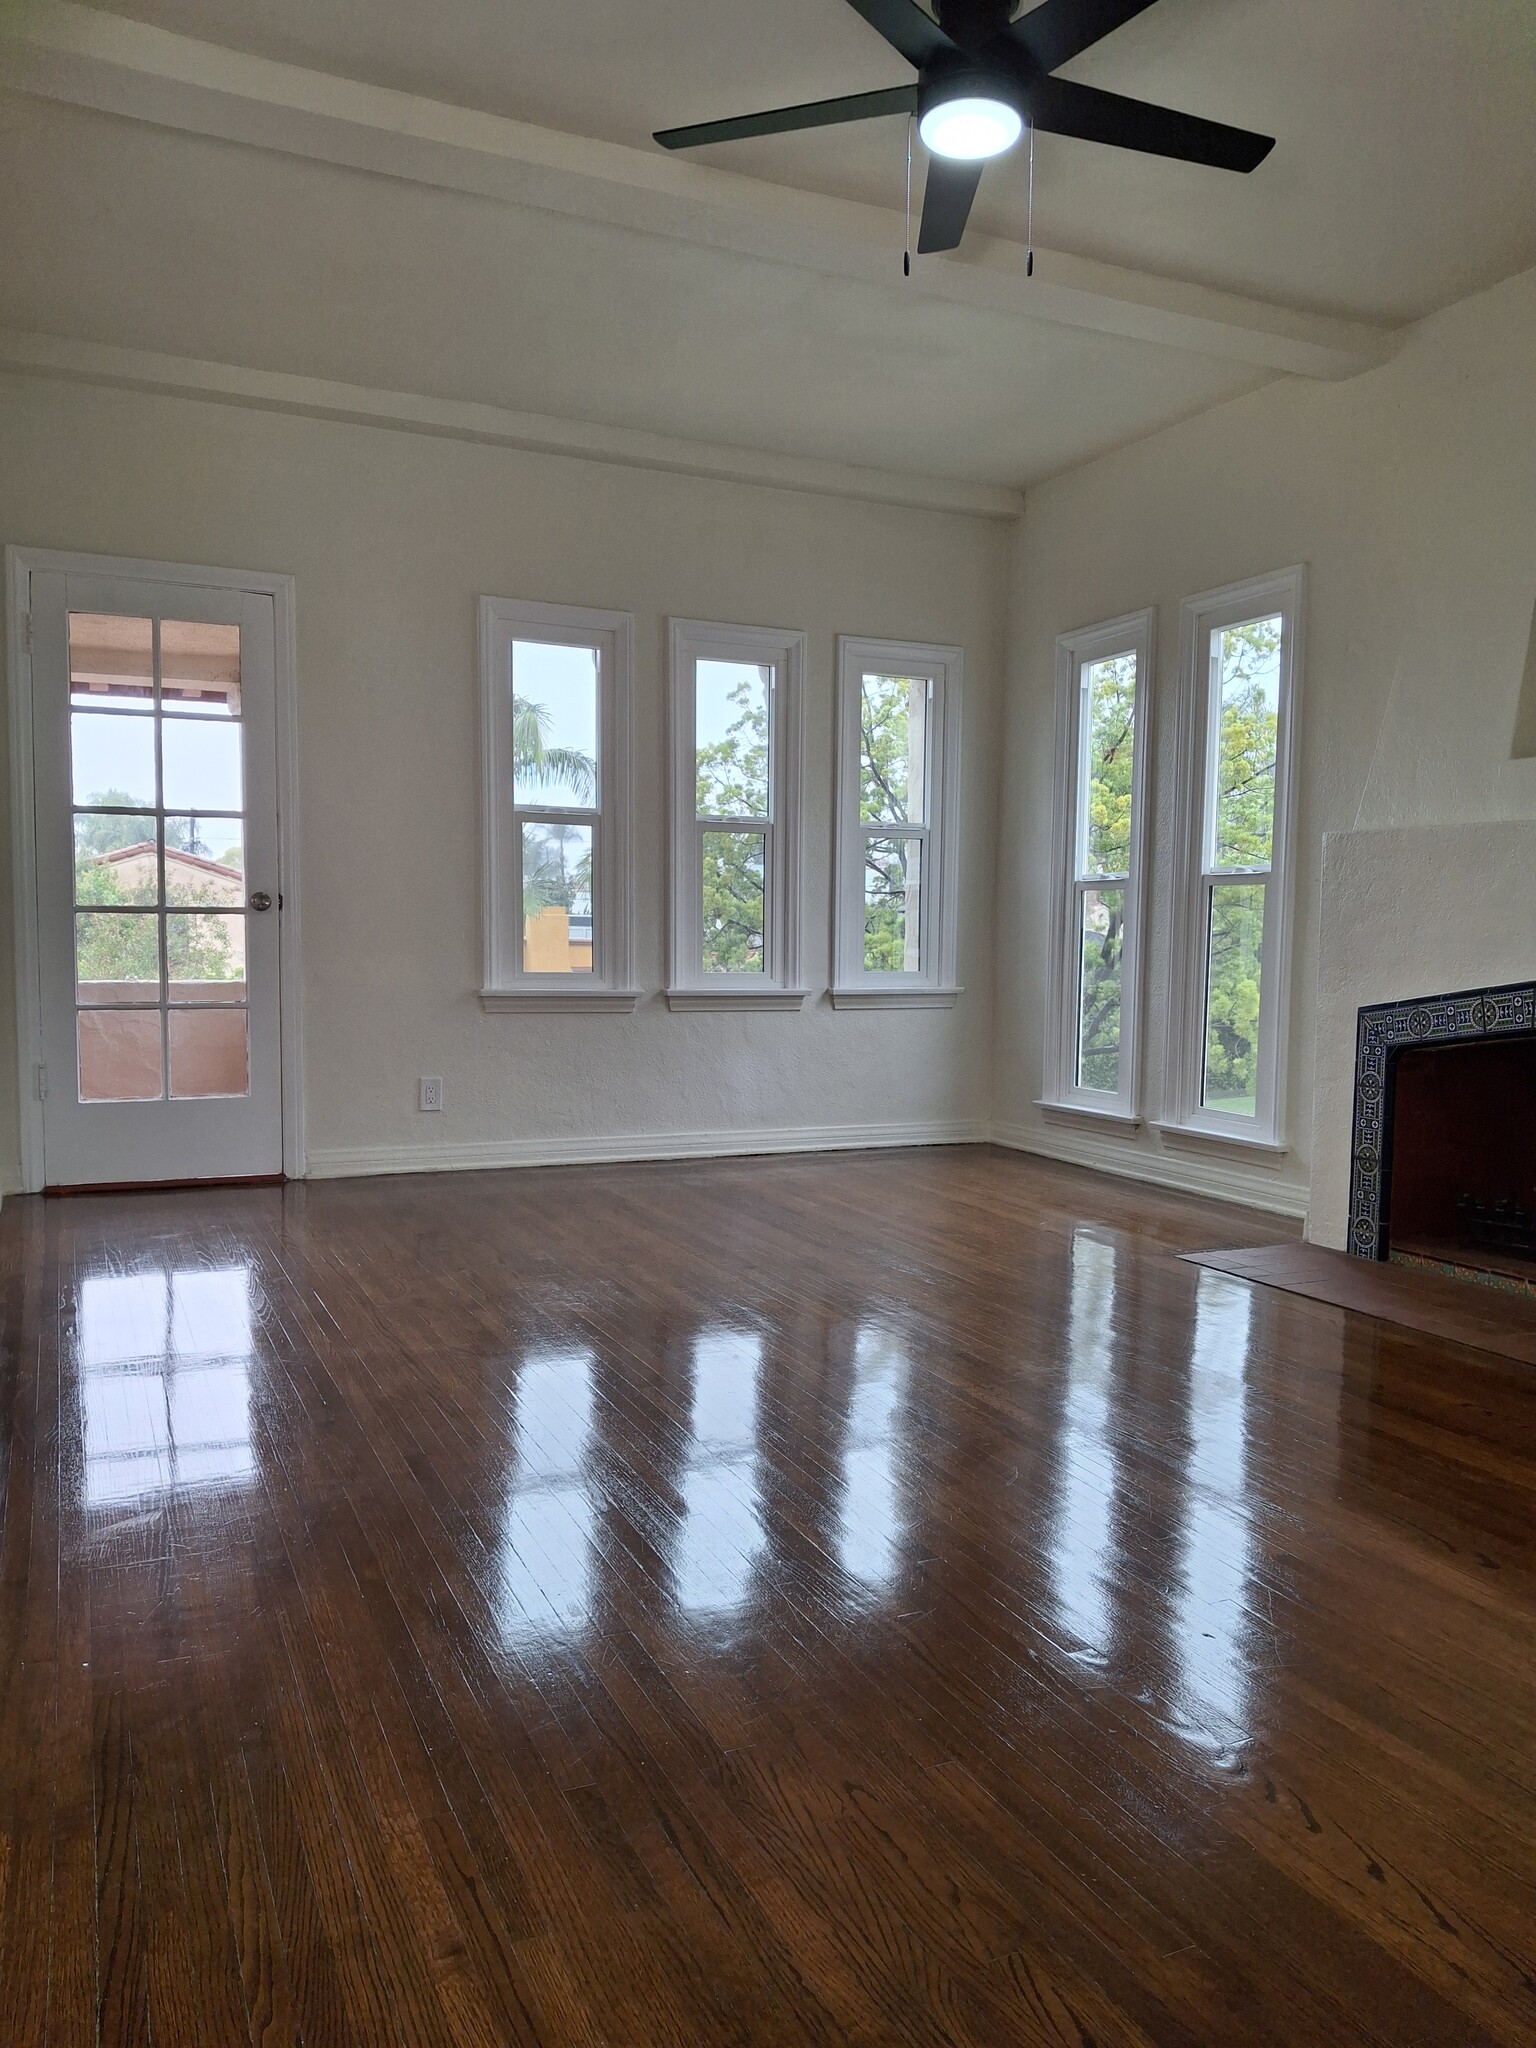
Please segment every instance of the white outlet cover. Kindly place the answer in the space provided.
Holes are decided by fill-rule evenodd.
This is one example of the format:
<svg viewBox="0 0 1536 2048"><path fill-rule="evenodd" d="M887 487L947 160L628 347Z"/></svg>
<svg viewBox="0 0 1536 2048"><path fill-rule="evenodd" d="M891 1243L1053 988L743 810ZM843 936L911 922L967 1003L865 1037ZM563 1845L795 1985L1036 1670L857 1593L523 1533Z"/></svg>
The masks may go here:
<svg viewBox="0 0 1536 2048"><path fill-rule="evenodd" d="M420 1082L419 1108L424 1112L440 1112L443 1105L443 1082L441 1077L421 1077Z"/></svg>

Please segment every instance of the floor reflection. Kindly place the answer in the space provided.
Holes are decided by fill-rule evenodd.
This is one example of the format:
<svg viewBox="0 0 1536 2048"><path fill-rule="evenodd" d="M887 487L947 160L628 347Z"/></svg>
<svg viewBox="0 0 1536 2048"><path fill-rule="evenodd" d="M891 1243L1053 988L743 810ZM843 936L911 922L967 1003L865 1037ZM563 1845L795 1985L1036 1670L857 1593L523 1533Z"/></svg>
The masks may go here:
<svg viewBox="0 0 1536 2048"><path fill-rule="evenodd" d="M843 1459L843 1491L838 1531L838 1557L845 1573L876 1593L887 1588L899 1568L904 1523L899 1481L899 1462L908 1361L904 1346L892 1331L868 1324L858 1331L854 1354L854 1376Z"/></svg>
<svg viewBox="0 0 1536 2048"><path fill-rule="evenodd" d="M763 1340L760 1334L721 1329L699 1333L693 1348L694 1381L689 1454L680 1484L684 1506L674 1563L674 1585L679 1606L694 1616L729 1616L746 1602L755 1563L764 1545L757 1440Z"/></svg>
<svg viewBox="0 0 1536 2048"><path fill-rule="evenodd" d="M251 1275L245 1267L100 1275L81 1280L77 1300L77 1343L84 1430L84 1490L88 1508L134 1501L162 1491L243 1483L257 1472L250 1427Z"/></svg>
<svg viewBox="0 0 1536 2048"><path fill-rule="evenodd" d="M503 1633L518 1642L584 1627L591 1612L595 1509L588 1461L594 1426L594 1357L588 1349L530 1351L518 1372L513 1392L512 1456L500 1552Z"/></svg>
<svg viewBox="0 0 1536 2048"><path fill-rule="evenodd" d="M1172 1629L1180 1683L1178 1723L1181 1733L1204 1746L1225 1749L1242 1743L1249 1735L1250 1681L1246 1608L1254 1543L1248 1516L1248 1375L1253 1289L1204 1270L1200 1272L1190 1370L1185 1516L1180 1549L1181 1584L1173 1602Z"/></svg>
<svg viewBox="0 0 1536 2048"><path fill-rule="evenodd" d="M1113 1616L1110 1583L1118 1464L1110 1432L1113 1329L1116 1283L1115 1246L1079 1230L1072 1241L1066 1391L1058 1466L1055 1518L1049 1541L1049 1563L1058 1622L1082 1655L1096 1662L1108 1659Z"/></svg>

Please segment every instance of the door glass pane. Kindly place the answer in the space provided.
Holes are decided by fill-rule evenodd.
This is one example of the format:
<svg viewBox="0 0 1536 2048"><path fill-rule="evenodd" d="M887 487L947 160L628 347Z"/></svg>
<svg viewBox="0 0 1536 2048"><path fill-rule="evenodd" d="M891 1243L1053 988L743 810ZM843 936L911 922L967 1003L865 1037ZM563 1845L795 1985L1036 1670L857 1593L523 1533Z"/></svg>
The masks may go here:
<svg viewBox="0 0 1536 2048"><path fill-rule="evenodd" d="M1215 868L1264 868L1271 862L1283 618L1278 614L1220 630L1215 636L1220 693L1214 861Z"/></svg>
<svg viewBox="0 0 1536 2048"><path fill-rule="evenodd" d="M531 808L592 810L597 806L598 651L592 647L518 641L512 647L514 803Z"/></svg>
<svg viewBox="0 0 1536 2048"><path fill-rule="evenodd" d="M172 814L165 819L165 898L170 905L242 906L245 894L242 820Z"/></svg>
<svg viewBox="0 0 1536 2048"><path fill-rule="evenodd" d="M864 967L869 972L919 972L921 964L921 841L913 837L866 837L864 867L865 918Z"/></svg>
<svg viewBox="0 0 1536 2048"><path fill-rule="evenodd" d="M157 904L159 892L157 821L151 816L84 812L75 814L75 902L80 905Z"/></svg>
<svg viewBox="0 0 1536 2048"><path fill-rule="evenodd" d="M1086 783L1082 796L1084 835L1083 877L1122 875L1129 872L1134 751L1134 721L1137 661L1134 651L1087 665L1083 675L1083 707Z"/></svg>
<svg viewBox="0 0 1536 2048"><path fill-rule="evenodd" d="M929 681L867 674L862 678L860 702L861 820L882 823L926 823L926 752Z"/></svg>
<svg viewBox="0 0 1536 2048"><path fill-rule="evenodd" d="M1124 930L1125 889L1084 889L1080 895L1077 1086L1117 1094L1120 1087L1120 1031Z"/></svg>
<svg viewBox="0 0 1536 2048"><path fill-rule="evenodd" d="M161 699L164 710L221 718L240 716L240 630L238 625L161 620Z"/></svg>
<svg viewBox="0 0 1536 2048"><path fill-rule="evenodd" d="M770 718L772 671L770 666L701 659L696 666L696 731L697 815L701 818L770 818Z"/></svg>
<svg viewBox="0 0 1536 2048"><path fill-rule="evenodd" d="M593 827L527 822L522 827L522 870L525 973L591 973L593 969Z"/></svg>
<svg viewBox="0 0 1536 2048"><path fill-rule="evenodd" d="M162 747L166 809L191 813L225 812L238 813L243 809L242 732L239 724L193 717L167 718L162 721Z"/></svg>
<svg viewBox="0 0 1536 2048"><path fill-rule="evenodd" d="M148 711L153 709L153 627L151 619L71 612L68 629L72 708L122 708Z"/></svg>
<svg viewBox="0 0 1536 2048"><path fill-rule="evenodd" d="M245 998L245 916L220 913L171 913L166 916L167 965L170 1002L186 1001L242 1003Z"/></svg>
<svg viewBox="0 0 1536 2048"><path fill-rule="evenodd" d="M1214 884L1210 891L1209 942L1206 1014L1206 1048L1203 1093L1204 1106L1234 1115L1254 1117L1256 1108L1262 946L1266 889L1263 883Z"/></svg>
<svg viewBox="0 0 1536 2048"><path fill-rule="evenodd" d="M81 1010L76 1013L78 1048L78 1098L82 1103L155 1100L162 1095L161 1042L161 1014L160 1010Z"/></svg>
<svg viewBox="0 0 1536 2048"><path fill-rule="evenodd" d="M244 1009L172 1009L168 1018L169 1095L178 1099L243 1096L249 1093L249 1013Z"/></svg>
<svg viewBox="0 0 1536 2048"><path fill-rule="evenodd" d="M76 912L76 1001L85 1006L157 1002L160 995L159 919L154 912L106 912Z"/></svg>
<svg viewBox="0 0 1536 2048"><path fill-rule="evenodd" d="M156 805L155 722L152 715L76 712L71 717L72 788L75 805L99 807L112 806L150 810Z"/></svg>
<svg viewBox="0 0 1536 2048"><path fill-rule="evenodd" d="M702 966L705 973L762 973L765 969L765 835L754 833L705 832L702 836Z"/></svg>

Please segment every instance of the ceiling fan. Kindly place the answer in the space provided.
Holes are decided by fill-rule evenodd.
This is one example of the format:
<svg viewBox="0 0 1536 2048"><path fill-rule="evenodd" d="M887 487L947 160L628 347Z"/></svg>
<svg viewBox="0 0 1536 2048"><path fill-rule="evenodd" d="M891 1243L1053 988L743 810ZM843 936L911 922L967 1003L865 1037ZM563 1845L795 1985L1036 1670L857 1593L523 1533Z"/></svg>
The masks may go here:
<svg viewBox="0 0 1536 2048"><path fill-rule="evenodd" d="M954 249L961 240L985 161L1014 147L1027 127L1234 171L1252 172L1274 146L1274 139L1053 76L1055 70L1152 5L1154 0L1045 0L1014 19L1015 0L936 0L936 19L913 0L847 0L920 74L913 84L657 132L655 141L672 150L902 113L917 116L920 135L931 156L919 234L919 254Z"/></svg>

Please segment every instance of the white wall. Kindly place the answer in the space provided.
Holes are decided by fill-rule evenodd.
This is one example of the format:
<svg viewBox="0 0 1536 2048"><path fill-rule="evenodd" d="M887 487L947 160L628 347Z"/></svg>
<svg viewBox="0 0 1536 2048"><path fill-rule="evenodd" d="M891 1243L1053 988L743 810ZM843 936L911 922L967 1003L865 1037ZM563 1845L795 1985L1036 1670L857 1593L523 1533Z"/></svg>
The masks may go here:
<svg viewBox="0 0 1536 2048"><path fill-rule="evenodd" d="M706 1134L812 1134L836 1143L884 1126L892 1136L976 1134L989 1114L993 871L1007 532L994 522L673 475L143 394L0 378L0 539L28 545L293 573L297 576L308 1143L319 1171L362 1170L404 1155L460 1160L672 1148ZM807 629L804 979L823 991L829 974L834 636L839 632L960 644L966 649L960 972L966 991L954 1012L834 1013L820 994L798 1016L672 1015L653 994L632 1017L484 1015L479 1004L476 597L483 592L628 610L637 614L635 750L638 981L652 992L663 982L663 645L666 614ZM0 854L0 1185L19 1182L8 820ZM418 1075L445 1077L446 1113L424 1118L415 1107Z"/></svg>
<svg viewBox="0 0 1536 2048"><path fill-rule="evenodd" d="M1281 381L1032 490L1014 546L1007 731L1000 843L995 1118L1010 1141L1303 1209L1313 1163L1314 1057L1327 1067L1317 1098L1336 1116L1354 1029L1316 1049L1323 834L1536 818L1536 762L1515 738L1536 593L1536 271L1425 321L1388 366L1336 386ZM1055 636L1151 603L1159 611L1144 1106L1150 1118L1162 1111L1171 878L1178 829L1170 808L1180 602L1186 595L1298 562L1309 564L1309 627L1302 729L1293 988L1288 1069L1288 1157L1278 1169L1167 1151L1150 1129L1129 1140L1083 1137L1041 1119L1053 748ZM1457 867L1429 902L1404 891L1382 898L1399 961L1430 953L1421 920L1443 919L1485 882L1474 839L1449 839L1440 849ZM1331 1230L1341 1197L1337 1147L1329 1148L1319 1210ZM1470 977L1510 978L1507 944Z"/></svg>

